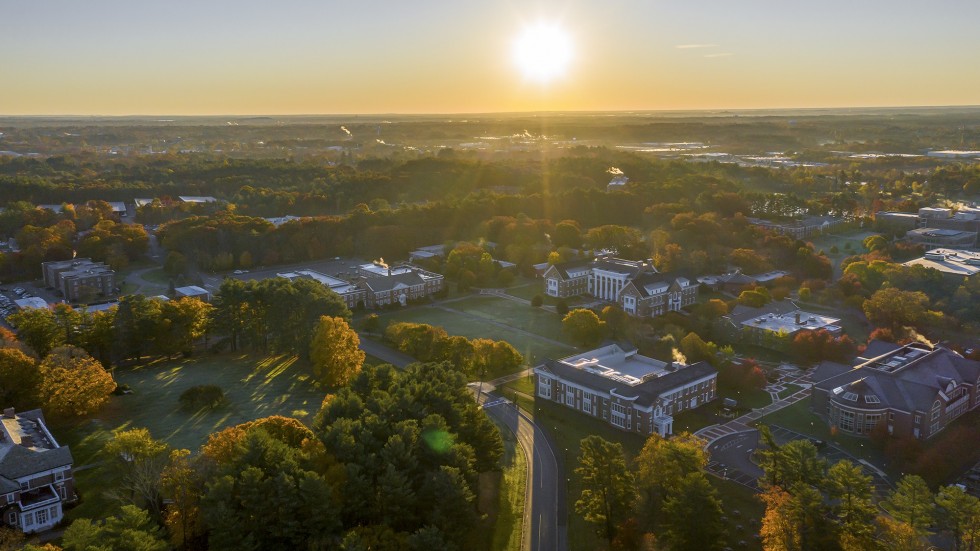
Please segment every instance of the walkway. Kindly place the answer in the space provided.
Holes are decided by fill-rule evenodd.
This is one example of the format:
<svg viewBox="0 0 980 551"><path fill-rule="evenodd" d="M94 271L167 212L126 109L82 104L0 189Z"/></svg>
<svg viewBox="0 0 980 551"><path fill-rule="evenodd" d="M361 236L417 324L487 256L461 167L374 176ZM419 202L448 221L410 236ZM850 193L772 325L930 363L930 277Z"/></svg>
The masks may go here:
<svg viewBox="0 0 980 551"><path fill-rule="evenodd" d="M757 421L764 416L792 405L810 396L810 388L806 387L784 399L780 399L762 408L755 409L729 422L705 427L696 432L695 435L707 440L706 447L718 439L724 436L748 430L753 430L749 425Z"/></svg>

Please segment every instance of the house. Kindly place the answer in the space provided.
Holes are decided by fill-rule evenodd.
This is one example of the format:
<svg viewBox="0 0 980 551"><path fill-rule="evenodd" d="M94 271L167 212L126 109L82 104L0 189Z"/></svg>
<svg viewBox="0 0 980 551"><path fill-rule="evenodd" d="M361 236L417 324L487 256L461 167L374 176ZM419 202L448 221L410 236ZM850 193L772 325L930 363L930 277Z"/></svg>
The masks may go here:
<svg viewBox="0 0 980 551"><path fill-rule="evenodd" d="M780 234L788 235L796 239L803 239L810 236L822 233L827 230L845 221L841 218L827 216L810 216L798 220L794 220L786 222L777 222L756 218L747 217L746 219L750 224L770 230Z"/></svg>
<svg viewBox="0 0 980 551"><path fill-rule="evenodd" d="M549 400L586 415L602 420L619 429L644 434L657 433L664 437L673 433L673 414L702 406L716 397L717 370L704 361L689 365L664 362L638 354L636 349L625 345L609 344L597 349L556 360L548 360L534 370L536 379L536 394L541 399Z"/></svg>
<svg viewBox="0 0 980 551"><path fill-rule="evenodd" d="M760 308L738 305L728 314L720 318L717 323L717 329L727 334L730 340L741 340L757 345L780 350L786 348L796 335L805 331L825 330L835 337L842 335L842 329L839 325L840 319L800 310L794 303L788 300L783 300L770 303Z"/></svg>
<svg viewBox="0 0 980 551"><path fill-rule="evenodd" d="M60 446L48 430L41 409L18 413L12 408L6 408L0 420L0 508L3 524L27 533L34 533L52 528L63 519L63 504L76 500L72 470L73 459L68 447Z"/></svg>
<svg viewBox="0 0 980 551"><path fill-rule="evenodd" d="M211 298L210 292L199 286L186 286L175 288L176 298L193 297L205 302L210 302Z"/></svg>
<svg viewBox="0 0 980 551"><path fill-rule="evenodd" d="M356 286L365 291L364 300L366 308L375 308L398 304L404 306L410 301L423 299L441 291L444 287L444 276L407 264L390 266L380 262L359 265L355 270L356 278L352 281Z"/></svg>
<svg viewBox="0 0 980 551"><path fill-rule="evenodd" d="M114 292L115 282L115 272L102 262L95 262L87 258L60 261L42 262L43 279L47 287L53 288L60 292L64 299L69 302L82 301L90 301L97 297L111 296Z"/></svg>
<svg viewBox="0 0 980 551"><path fill-rule="evenodd" d="M351 283L334 277L329 276L313 270L299 270L294 272L277 273L277 276L285 278L291 281L298 279L311 279L317 281L339 295L345 302L349 309L353 309L365 300L366 295L366 291Z"/></svg>
<svg viewBox="0 0 980 551"><path fill-rule="evenodd" d="M29 297L27 298L15 299L14 303L20 310L29 309L46 309L50 307L48 303L42 297Z"/></svg>
<svg viewBox="0 0 980 551"><path fill-rule="evenodd" d="M418 260L423 260L433 258L443 258L446 254L446 245L432 245L421 247L409 253L409 261L414 262Z"/></svg>
<svg viewBox="0 0 980 551"><path fill-rule="evenodd" d="M915 342L902 346L886 343L877 343L873 352L865 351L854 366L824 362L815 370L811 406L813 411L826 419L830 426L848 434L866 437L882 424L889 435L925 440L940 432L952 421L980 405L980 362L967 359L947 348Z"/></svg>
<svg viewBox="0 0 980 551"><path fill-rule="evenodd" d="M749 285L768 285L783 277L789 275L787 271L777 270L755 275L744 274L739 269L735 271L719 275L707 275L696 278L699 283L706 286L715 291L719 291L723 290L732 292L737 291Z"/></svg>
<svg viewBox="0 0 980 551"><path fill-rule="evenodd" d="M980 253L957 249L947 249L940 248L927 251L924 256L904 263L905 267L918 265L937 270L950 277L960 279L973 276L980 271Z"/></svg>
<svg viewBox="0 0 980 551"><path fill-rule="evenodd" d="M698 283L682 276L658 273L651 261L634 261L610 257L598 257L592 260L583 259L552 265L544 274L546 295L562 298L581 295L588 295L598 299L619 304L624 311L636 316L657 316L669 311L676 311L697 301Z"/></svg>

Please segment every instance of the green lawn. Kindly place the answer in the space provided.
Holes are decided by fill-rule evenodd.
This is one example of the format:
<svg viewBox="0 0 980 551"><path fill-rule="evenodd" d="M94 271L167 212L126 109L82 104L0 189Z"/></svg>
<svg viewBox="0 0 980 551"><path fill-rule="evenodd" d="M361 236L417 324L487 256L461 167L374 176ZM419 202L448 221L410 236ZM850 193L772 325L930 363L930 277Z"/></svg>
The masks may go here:
<svg viewBox="0 0 980 551"><path fill-rule="evenodd" d="M260 356L228 354L219 356L210 355L173 362L158 362L141 368L116 370L114 376L119 385L129 385L133 394L114 396L103 410L68 426L54 427L54 433L59 442L71 446L77 472L76 484L84 501L68 514L71 518L104 516L113 504L102 495L100 489L113 486L114 472L98 463L106 459L101 455L102 447L116 429L147 428L153 436L175 447L197 450L210 434L228 426L271 415L293 416L308 422L319 409L325 392L315 388L307 366L291 356ZM210 412L188 412L180 409L177 398L188 387L215 383L223 388L228 402L226 406Z"/></svg>
<svg viewBox="0 0 980 551"><path fill-rule="evenodd" d="M802 389L802 387L798 385L792 384L788 384L785 389L781 391L777 394L780 399L784 399Z"/></svg>
<svg viewBox="0 0 980 551"><path fill-rule="evenodd" d="M534 378L522 377L518 379L507 383L497 388L515 390L530 395L534 395L535 391ZM505 393L505 395L510 396L510 393Z"/></svg>
<svg viewBox="0 0 980 551"><path fill-rule="evenodd" d="M738 403L738 408L742 410L748 410L765 407L773 402L768 392L763 389L754 389L750 391L742 391L718 384L718 393L719 399L730 398L735 399Z"/></svg>
<svg viewBox="0 0 980 551"><path fill-rule="evenodd" d="M472 314L477 315L555 340L565 341L560 318L555 314L548 311L528 306L512 301L495 297L481 296L476 296L450 303L445 306Z"/></svg>
<svg viewBox="0 0 980 551"><path fill-rule="evenodd" d="M149 282L157 283L166 286L168 286L172 278L170 275L165 272L162 268L158 268L143 273L141 278Z"/></svg>
<svg viewBox="0 0 980 551"><path fill-rule="evenodd" d="M831 430L824 420L809 411L810 400L807 398L785 408L762 417L757 423L778 425L818 439L830 442L859 459L864 459L879 467L885 465L885 460L882 454L865 438L840 434Z"/></svg>

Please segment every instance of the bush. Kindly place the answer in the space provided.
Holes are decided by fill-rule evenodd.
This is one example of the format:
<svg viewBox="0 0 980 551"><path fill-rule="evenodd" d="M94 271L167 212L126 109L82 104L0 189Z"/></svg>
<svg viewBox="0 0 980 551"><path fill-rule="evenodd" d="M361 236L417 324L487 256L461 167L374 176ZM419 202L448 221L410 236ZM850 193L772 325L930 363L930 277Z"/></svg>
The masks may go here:
<svg viewBox="0 0 980 551"><path fill-rule="evenodd" d="M218 385L199 385L187 389L180 395L179 400L182 408L187 410L194 411L199 410L204 408L213 409L224 404L225 398L223 391Z"/></svg>
<svg viewBox="0 0 980 551"><path fill-rule="evenodd" d="M538 294L536 294L531 300L531 306L537 308L542 306L543 304L544 299L542 295Z"/></svg>
<svg viewBox="0 0 980 551"><path fill-rule="evenodd" d="M556 311L559 316L563 319L569 312L569 307L567 303L564 299L560 299L556 305Z"/></svg>
<svg viewBox="0 0 980 551"><path fill-rule="evenodd" d="M362 323L362 330L369 332L376 332L380 329L381 323L380 317L376 313L372 313L365 317Z"/></svg>

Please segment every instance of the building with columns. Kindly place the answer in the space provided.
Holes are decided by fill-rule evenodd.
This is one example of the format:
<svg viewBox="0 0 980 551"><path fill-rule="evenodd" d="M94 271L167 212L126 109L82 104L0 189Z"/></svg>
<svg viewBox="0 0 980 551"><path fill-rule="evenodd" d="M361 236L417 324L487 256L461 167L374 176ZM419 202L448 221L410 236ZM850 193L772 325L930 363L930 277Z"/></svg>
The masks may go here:
<svg viewBox="0 0 980 551"><path fill-rule="evenodd" d="M644 434L656 433L666 437L673 433L673 414L699 407L716 398L717 370L705 361L687 365L674 362L664 362L638 354L635 348L617 344L609 344L597 349L556 360L549 360L535 369L537 396L566 406L583 414L601 419L622 430Z"/></svg>
<svg viewBox="0 0 980 551"><path fill-rule="evenodd" d="M553 265L544 272L545 292L550 296L561 298L583 295L591 296L597 299L618 304L625 312L636 316L651 317L678 310L697 301L699 284L695 281L685 277L657 272L651 261L634 261L609 257L601 257L590 260L579 260Z"/></svg>

